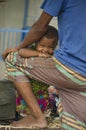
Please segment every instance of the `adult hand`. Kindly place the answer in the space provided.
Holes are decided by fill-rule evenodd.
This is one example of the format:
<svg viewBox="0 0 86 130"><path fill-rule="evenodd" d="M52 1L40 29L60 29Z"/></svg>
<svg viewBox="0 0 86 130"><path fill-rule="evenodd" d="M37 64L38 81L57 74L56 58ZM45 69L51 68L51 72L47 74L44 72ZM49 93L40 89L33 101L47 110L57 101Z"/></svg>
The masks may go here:
<svg viewBox="0 0 86 130"><path fill-rule="evenodd" d="M15 48L7 48L2 54L2 59L5 60L5 59L10 52L14 52L19 51Z"/></svg>

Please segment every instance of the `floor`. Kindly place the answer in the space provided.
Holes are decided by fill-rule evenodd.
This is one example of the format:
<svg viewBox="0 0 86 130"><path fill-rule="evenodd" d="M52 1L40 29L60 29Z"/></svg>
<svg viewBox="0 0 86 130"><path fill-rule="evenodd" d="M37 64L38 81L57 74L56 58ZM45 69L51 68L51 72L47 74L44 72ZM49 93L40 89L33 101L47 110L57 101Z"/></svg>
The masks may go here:
<svg viewBox="0 0 86 130"><path fill-rule="evenodd" d="M0 130L33 130L31 128L10 128L10 127L3 127L3 128L0 128ZM51 128L45 128L40 130L51 130ZM56 128L56 130L61 130ZM39 130L39 129L35 129L35 130ZM55 130L55 128L53 129L52 130ZM34 130L34 129L33 129Z"/></svg>
<svg viewBox="0 0 86 130"><path fill-rule="evenodd" d="M58 119L54 122L50 123L47 127L48 128L41 128L41 130L52 130L50 129L54 130L52 129L60 130L61 128L61 124L59 119ZM4 126L0 125L0 130L30 130L35 129L35 130L39 128L31 128L33 127L25 128L17 128L16 126L16 128L9 126L4 125L6 126Z"/></svg>

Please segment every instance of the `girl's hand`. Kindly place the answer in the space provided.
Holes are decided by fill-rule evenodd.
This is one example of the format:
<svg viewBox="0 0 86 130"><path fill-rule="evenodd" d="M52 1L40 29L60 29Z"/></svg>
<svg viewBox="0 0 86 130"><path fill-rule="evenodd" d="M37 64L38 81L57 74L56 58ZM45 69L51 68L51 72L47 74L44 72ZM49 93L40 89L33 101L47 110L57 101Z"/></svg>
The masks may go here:
<svg viewBox="0 0 86 130"><path fill-rule="evenodd" d="M7 48L2 54L2 59L5 60L5 59L10 52L14 52L19 51L15 48Z"/></svg>
<svg viewBox="0 0 86 130"><path fill-rule="evenodd" d="M51 55L46 53L41 53L40 51L39 56L40 57L45 57L46 58L51 57Z"/></svg>

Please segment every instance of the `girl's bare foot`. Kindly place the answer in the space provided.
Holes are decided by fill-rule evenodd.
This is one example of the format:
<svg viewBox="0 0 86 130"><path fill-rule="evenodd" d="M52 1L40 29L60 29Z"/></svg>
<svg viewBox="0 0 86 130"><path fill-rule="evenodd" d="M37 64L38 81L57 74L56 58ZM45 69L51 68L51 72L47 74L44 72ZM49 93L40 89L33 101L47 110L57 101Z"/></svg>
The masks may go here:
<svg viewBox="0 0 86 130"><path fill-rule="evenodd" d="M18 121L14 121L11 125L11 126L16 127L20 127L24 128L31 127L29 128L33 127L31 128L35 127L40 128L45 128L47 125L46 119L43 117L42 117L38 119L32 116L29 116L25 117Z"/></svg>

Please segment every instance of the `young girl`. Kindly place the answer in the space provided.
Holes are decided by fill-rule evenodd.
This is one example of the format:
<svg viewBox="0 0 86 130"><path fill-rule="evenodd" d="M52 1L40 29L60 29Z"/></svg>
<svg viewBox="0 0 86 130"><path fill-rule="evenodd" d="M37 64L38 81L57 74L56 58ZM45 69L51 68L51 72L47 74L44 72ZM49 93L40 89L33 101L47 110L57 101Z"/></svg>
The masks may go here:
<svg viewBox="0 0 86 130"><path fill-rule="evenodd" d="M19 55L25 58L32 57L39 57L37 56L42 57L51 57L51 56L53 53L53 51L57 45L58 39L58 34L57 36L58 33L56 29L57 28L55 28L52 26L48 26L48 28L46 32L42 38L40 39L38 39L40 40L36 42L37 46L36 45L36 50L33 50L25 48L19 50L18 53Z"/></svg>

